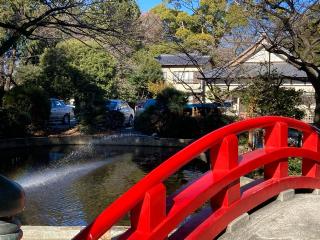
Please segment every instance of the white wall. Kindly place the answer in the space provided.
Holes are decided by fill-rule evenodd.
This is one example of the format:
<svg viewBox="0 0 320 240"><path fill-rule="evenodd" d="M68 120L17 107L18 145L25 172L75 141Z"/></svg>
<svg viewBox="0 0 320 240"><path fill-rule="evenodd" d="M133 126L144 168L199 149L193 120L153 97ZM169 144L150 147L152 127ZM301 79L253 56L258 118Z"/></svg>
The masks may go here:
<svg viewBox="0 0 320 240"><path fill-rule="evenodd" d="M269 60L272 62L284 62L286 58L282 55L277 55L273 53L269 53L266 49L263 48L245 61L245 62L252 63L260 63L269 62Z"/></svg>
<svg viewBox="0 0 320 240"><path fill-rule="evenodd" d="M181 82L178 78L178 82L174 80L174 76L175 72L194 72L194 78L197 82L196 74L200 71L198 71L198 68L192 66L190 67L162 67L162 71L163 71L166 82L173 85L175 88L181 91L190 93L190 87L194 92L199 93L203 92L202 91L202 85L200 80L198 80L198 83L190 83L184 84L182 80Z"/></svg>

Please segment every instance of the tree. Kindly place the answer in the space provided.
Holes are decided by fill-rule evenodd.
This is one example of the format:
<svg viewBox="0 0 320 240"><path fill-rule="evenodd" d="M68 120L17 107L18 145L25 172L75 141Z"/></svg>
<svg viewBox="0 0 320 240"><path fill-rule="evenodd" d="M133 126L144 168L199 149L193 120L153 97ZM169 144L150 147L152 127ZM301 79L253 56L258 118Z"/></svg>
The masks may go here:
<svg viewBox="0 0 320 240"><path fill-rule="evenodd" d="M226 63L230 61L230 54L220 53L222 46L225 50L227 44L229 48L231 44L226 42L225 36L230 39L235 29L244 29L248 24L248 14L242 6L232 1L185 0L171 0L158 6L151 10L154 13L159 15L163 22L167 39L170 42L174 44L175 52L185 53L192 63L198 70L200 76L205 78L204 70L192 53L199 53L203 55L211 55L213 60L212 64L216 67L222 66ZM189 91L198 102L205 102L204 96L200 97L192 88L190 85L178 79L185 89ZM203 84L202 89L206 86L214 93L214 84L206 80ZM217 96L213 96L217 101ZM240 49L238 45L236 50ZM183 11L187 8L187 12Z"/></svg>
<svg viewBox="0 0 320 240"><path fill-rule="evenodd" d="M151 93L148 88L150 83L159 83L164 80L163 75L160 64L157 62L155 58L144 49L143 49L134 54L133 59L133 63L136 65L132 69L131 73L128 77L128 80L135 89L136 95L136 100L145 98L152 97Z"/></svg>
<svg viewBox="0 0 320 240"><path fill-rule="evenodd" d="M70 40L59 43L56 48L62 50L67 58L68 63L73 67L84 73L86 75L90 77L94 84L101 88L105 91L105 96L109 98L112 93L115 82L114 78L116 74L116 61L113 56L95 42L91 41L80 42L76 39L70 39Z"/></svg>
<svg viewBox="0 0 320 240"><path fill-rule="evenodd" d="M281 86L283 81L281 77L275 72L270 75L263 75L258 78L252 79L249 83L245 85L243 89L238 93L241 97L242 102L246 107L246 111L249 117L253 117L271 115L283 116L290 117L298 119L303 119L305 112L297 107L302 104L302 97L303 93L301 90L297 91L294 89L287 89ZM252 150L255 146L254 142L255 131L250 129L248 137L248 145ZM262 131L257 131L259 141L262 141Z"/></svg>
<svg viewBox="0 0 320 240"><path fill-rule="evenodd" d="M30 117L30 121L31 125L29 128L35 129L39 129L43 128L49 119L50 111L50 104L47 92L41 88L36 86L28 85L20 85L7 92L4 98L4 103L5 109L14 109L21 113L19 114L25 113Z"/></svg>
<svg viewBox="0 0 320 240"><path fill-rule="evenodd" d="M161 20L159 16L151 12L147 12L147 13L142 14L139 19L140 23L139 25L142 33L144 36L144 45L149 46L147 45L156 44L162 42L164 39L164 29Z"/></svg>
<svg viewBox="0 0 320 240"><path fill-rule="evenodd" d="M0 98L0 106L5 91L16 85L12 76L19 62L36 64L39 63L39 57L43 52L46 47L54 47L56 43L63 39L76 38L83 42L92 39L105 48L112 49L116 52L121 52L131 50L133 45L139 42L140 37L136 26L137 20L140 14L139 8L134 0L111 1L81 0L72 0L68 1L60 0L44 1L22 0L9 0L11 1L0 0Z"/></svg>
<svg viewBox="0 0 320 240"><path fill-rule="evenodd" d="M243 2L252 15L252 21L253 25L269 42L267 49L271 52L281 54L286 57L288 61L299 69L305 71L315 90L316 107L314 123L320 126L320 71L319 64L320 32L320 4L318 0L305 1L285 0L275 0L271 1L261 0L256 2L246 1Z"/></svg>
<svg viewBox="0 0 320 240"><path fill-rule="evenodd" d="M258 78L251 80L244 88L241 92L242 100L247 109L247 113L248 113L250 117L270 115L274 115L292 117L298 119L302 119L305 113L296 106L302 105L302 96L303 92L301 90L297 91L294 89L288 89L281 86L283 81L282 78L275 73L274 73L269 76L263 75Z"/></svg>
<svg viewBox="0 0 320 240"><path fill-rule="evenodd" d="M33 80L35 85L43 87L49 93L50 97L55 97L63 99L69 99L74 97L75 87L77 82L79 82L84 78L82 73L78 70L72 66L68 60L66 52L60 48L49 48L42 54L40 58L40 62L39 66L41 70L41 74L38 78Z"/></svg>
<svg viewBox="0 0 320 240"><path fill-rule="evenodd" d="M135 22L139 15L139 10L134 0L113 1L77 0L65 1L61 0L43 1L21 0L13 0L9 1L3 0L0 3L0 57L23 38L32 39L46 39L62 38L66 36L71 36L79 38L92 38L104 43L115 44L114 40L118 40L127 41L136 36L132 33Z"/></svg>
<svg viewBox="0 0 320 240"><path fill-rule="evenodd" d="M172 0L167 1L170 5L163 3L152 9L151 12L159 16L163 23L167 38L173 40L178 41L191 51L196 51L208 54L210 52L219 45L221 39L225 34L230 32L233 28L245 25L247 24L247 15L240 5L228 1L188 0ZM191 14L181 10L183 8L188 9ZM172 5L176 7L173 9L169 7Z"/></svg>
<svg viewBox="0 0 320 240"><path fill-rule="evenodd" d="M151 56L156 57L160 55L161 54L173 54L178 52L179 50L178 48L177 50L177 45L173 42L164 41L156 44L148 45L145 48Z"/></svg>
<svg viewBox="0 0 320 240"><path fill-rule="evenodd" d="M34 80L36 85L40 86L48 92L51 97L57 97L61 99L67 99L74 98L76 107L75 110L80 122L81 131L88 132L93 132L103 130L107 127L106 122L106 114L104 92L96 83L94 79L89 75L72 65L68 58L68 54L61 48L56 47L56 48L47 49L41 57L40 60L40 67L42 72L40 78Z"/></svg>

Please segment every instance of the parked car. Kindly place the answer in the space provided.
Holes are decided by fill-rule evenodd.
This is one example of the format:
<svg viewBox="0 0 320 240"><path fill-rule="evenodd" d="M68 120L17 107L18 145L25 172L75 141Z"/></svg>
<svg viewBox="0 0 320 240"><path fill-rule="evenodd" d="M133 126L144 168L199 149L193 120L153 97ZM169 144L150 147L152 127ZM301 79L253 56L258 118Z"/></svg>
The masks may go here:
<svg viewBox="0 0 320 240"><path fill-rule="evenodd" d="M185 105L184 108L185 111L190 113L191 115L193 109L197 111L201 114L204 114L209 112L215 109L219 109L222 112L228 115L234 115L229 113L232 108L233 104L232 101L226 101L222 103L217 102L209 103L190 103Z"/></svg>
<svg viewBox="0 0 320 240"><path fill-rule="evenodd" d="M66 105L64 101L55 98L51 98L50 100L51 104L50 121L58 121L63 123L64 124L70 124L71 119L75 118L74 117L74 111L72 106Z"/></svg>
<svg viewBox="0 0 320 240"><path fill-rule="evenodd" d="M151 106L157 105L156 104L156 99L144 99L146 100L142 100L138 102L137 103L135 107L135 112L136 116L137 116L143 112L148 108Z"/></svg>
<svg viewBox="0 0 320 240"><path fill-rule="evenodd" d="M133 126L135 113L134 114L134 110L128 105L128 103L122 100L115 99L111 99L106 101L106 107L108 111L116 111L121 112L124 116L124 125L126 125Z"/></svg>

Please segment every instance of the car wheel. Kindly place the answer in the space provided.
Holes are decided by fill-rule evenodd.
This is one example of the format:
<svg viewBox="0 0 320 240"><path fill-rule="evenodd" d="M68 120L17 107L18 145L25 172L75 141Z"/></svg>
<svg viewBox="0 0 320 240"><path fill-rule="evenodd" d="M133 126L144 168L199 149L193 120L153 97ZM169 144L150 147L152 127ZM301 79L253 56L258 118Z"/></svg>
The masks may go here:
<svg viewBox="0 0 320 240"><path fill-rule="evenodd" d="M128 121L128 126L131 126L129 127L133 126L134 122L133 116L131 114Z"/></svg>
<svg viewBox="0 0 320 240"><path fill-rule="evenodd" d="M63 120L63 124L67 124L70 125L70 116L71 115L68 114L64 115Z"/></svg>

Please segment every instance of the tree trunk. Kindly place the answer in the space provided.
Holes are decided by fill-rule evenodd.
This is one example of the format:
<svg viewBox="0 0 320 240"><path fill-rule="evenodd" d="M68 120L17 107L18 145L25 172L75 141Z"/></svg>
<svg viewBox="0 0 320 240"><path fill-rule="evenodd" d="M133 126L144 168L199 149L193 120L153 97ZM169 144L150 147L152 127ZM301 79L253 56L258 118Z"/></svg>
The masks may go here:
<svg viewBox="0 0 320 240"><path fill-rule="evenodd" d="M315 108L314 117L314 123L316 127L320 128L320 89L317 91L316 89L315 94L315 104L316 104Z"/></svg>
<svg viewBox="0 0 320 240"><path fill-rule="evenodd" d="M0 109L3 105L3 98L5 93L4 89L0 86Z"/></svg>
<svg viewBox="0 0 320 240"><path fill-rule="evenodd" d="M3 107L3 98L5 94L5 86L6 82L4 76L0 75L0 108Z"/></svg>
<svg viewBox="0 0 320 240"><path fill-rule="evenodd" d="M308 78L308 79L311 83L315 91L315 103L314 120L314 124L315 126L320 128L320 75L318 71L315 71L311 72L306 71Z"/></svg>
<svg viewBox="0 0 320 240"><path fill-rule="evenodd" d="M254 130L249 130L248 133L248 149L249 151L253 151L254 149L254 132L255 134Z"/></svg>

